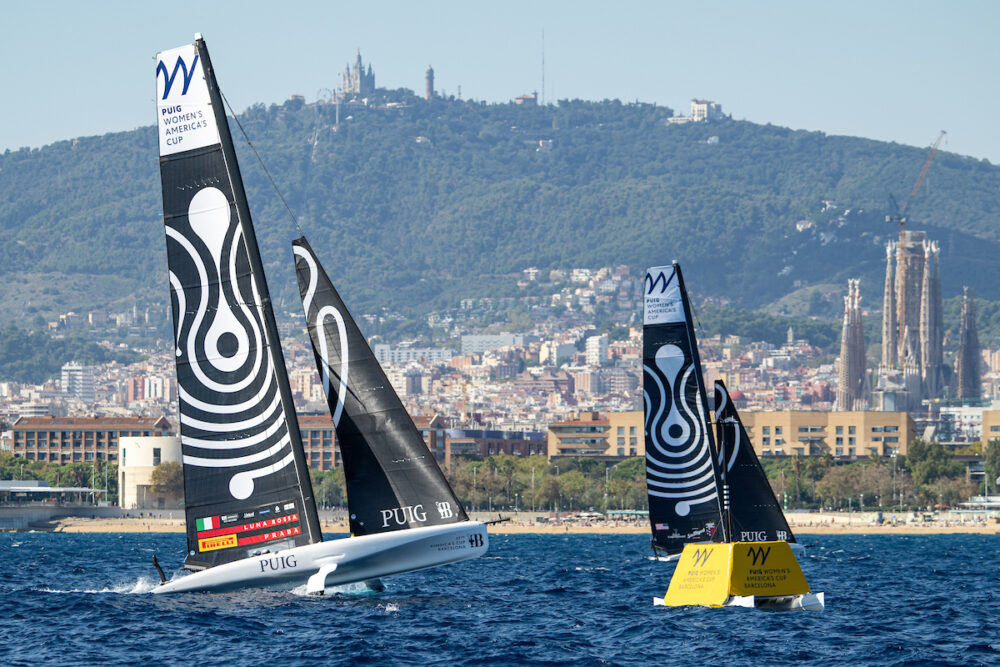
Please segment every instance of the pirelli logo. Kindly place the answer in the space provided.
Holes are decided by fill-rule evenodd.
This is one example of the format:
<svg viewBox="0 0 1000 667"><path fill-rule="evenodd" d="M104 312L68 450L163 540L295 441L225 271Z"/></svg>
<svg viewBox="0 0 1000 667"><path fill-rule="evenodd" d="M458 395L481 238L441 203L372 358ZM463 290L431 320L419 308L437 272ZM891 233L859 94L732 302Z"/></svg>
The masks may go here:
<svg viewBox="0 0 1000 667"><path fill-rule="evenodd" d="M200 552L204 552L238 546L237 536L234 533L229 535L225 535L200 539L198 542Z"/></svg>

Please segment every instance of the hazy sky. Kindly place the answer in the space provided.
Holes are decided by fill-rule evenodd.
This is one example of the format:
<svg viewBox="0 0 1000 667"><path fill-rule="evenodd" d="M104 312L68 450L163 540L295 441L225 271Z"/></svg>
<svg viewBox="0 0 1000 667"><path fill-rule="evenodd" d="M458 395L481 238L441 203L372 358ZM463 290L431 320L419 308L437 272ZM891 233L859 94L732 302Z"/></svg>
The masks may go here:
<svg viewBox="0 0 1000 667"><path fill-rule="evenodd" d="M346 63L360 50L373 66L378 87L422 89L425 68L434 65L438 90L476 100L505 101L542 87L543 30L546 102L565 98L638 100L666 105L686 115L691 97L713 98L736 119L928 146L942 129L949 131L943 149L1000 163L1000 124L997 119L1000 64L1000 1L947 2L918 0L758 1L572 1L430 2L327 1L61 2L3 2L0 44L0 150L42 145L61 139L130 129L154 123L154 53L190 42L195 32L204 33L225 94L238 111L256 102L279 103L295 92L313 101L320 90L335 88Z"/></svg>

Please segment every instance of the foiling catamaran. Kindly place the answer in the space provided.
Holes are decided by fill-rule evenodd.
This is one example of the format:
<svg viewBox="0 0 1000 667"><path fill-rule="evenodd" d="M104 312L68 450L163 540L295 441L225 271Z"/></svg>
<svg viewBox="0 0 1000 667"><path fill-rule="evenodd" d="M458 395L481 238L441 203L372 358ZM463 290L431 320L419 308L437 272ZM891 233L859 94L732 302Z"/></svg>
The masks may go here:
<svg viewBox="0 0 1000 667"><path fill-rule="evenodd" d="M293 242L298 278L310 336L334 420L346 477L351 537L328 541L323 538L261 259L220 92L205 43L198 34L194 43L157 54L157 105L162 191L174 328L188 549L183 569L193 572L167 581L156 561L162 583L153 593L262 587L294 588L304 584L309 594L322 594L328 587L361 582L378 591L382 577L479 557L489 548L486 523L470 520L305 239Z"/></svg>
<svg viewBox="0 0 1000 667"><path fill-rule="evenodd" d="M716 424L713 432L690 306L679 264L670 266L650 268L644 279L643 386L644 397L647 489L654 556L679 561L664 603L668 605L691 604L770 606L777 608L822 608L822 594L811 595L790 547L795 541L723 382L715 383ZM780 577L779 587L758 586L758 582L775 581L771 575L753 574L753 585L736 585L746 565L754 571L775 568L791 571ZM718 552L710 568L704 569L712 554Z"/></svg>

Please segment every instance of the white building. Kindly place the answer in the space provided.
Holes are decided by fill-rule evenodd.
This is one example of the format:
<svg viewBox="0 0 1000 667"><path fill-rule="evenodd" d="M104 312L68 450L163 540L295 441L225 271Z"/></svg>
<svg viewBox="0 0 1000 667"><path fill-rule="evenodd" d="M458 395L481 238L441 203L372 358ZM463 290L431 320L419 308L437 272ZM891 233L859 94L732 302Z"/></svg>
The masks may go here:
<svg viewBox="0 0 1000 667"><path fill-rule="evenodd" d="M83 403L93 403L95 399L95 368L91 366L86 366L76 362L71 362L64 365L61 370L61 389L69 395L79 398Z"/></svg>
<svg viewBox="0 0 1000 667"><path fill-rule="evenodd" d="M607 335L591 336L586 340L585 345L586 362L588 366L599 366L608 359L608 339Z"/></svg>
<svg viewBox="0 0 1000 667"><path fill-rule="evenodd" d="M180 438L176 436L163 436L159 437L119 437L119 506L124 509L162 509L179 507L183 500L183 492L175 498L161 496L152 490L151 476L156 466L163 462L175 462L181 465L181 449Z"/></svg>

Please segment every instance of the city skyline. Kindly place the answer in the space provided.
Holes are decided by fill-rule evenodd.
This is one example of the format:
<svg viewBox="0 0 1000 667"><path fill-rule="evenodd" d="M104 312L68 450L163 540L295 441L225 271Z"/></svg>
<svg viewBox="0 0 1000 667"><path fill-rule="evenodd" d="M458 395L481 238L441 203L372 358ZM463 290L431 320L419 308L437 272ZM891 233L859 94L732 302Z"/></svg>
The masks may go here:
<svg viewBox="0 0 1000 667"><path fill-rule="evenodd" d="M535 90L547 104L559 99L615 99L657 103L685 115L691 97L717 100L735 119L926 146L941 128L949 131L943 150L1000 162L1000 133L988 111L997 104L989 72L1000 51L989 32L1000 17L1000 8L988 2L968 2L944 12L935 3L843 3L834 10L791 2L770 3L767 11L733 1L691 6L632 1L613 11L598 3L537 5L514 1L501 9L443 2L427 7L391 2L360 6L302 2L277 15L260 3L216 3L200 8L196 22L187 15L162 13L156 6L107 1L104 12L62 1L6 7L9 25L22 27L8 35L0 49L9 65L0 75L0 86L20 102L0 109L0 150L36 147L55 141L151 125L154 117L149 71L154 53L190 41L194 32L202 32L210 44L233 107L239 111L257 102L278 103L297 93L309 100L339 85L344 61L351 61L359 48L385 88L406 87L422 95L427 65L434 66L437 92L490 102L505 102Z"/></svg>

